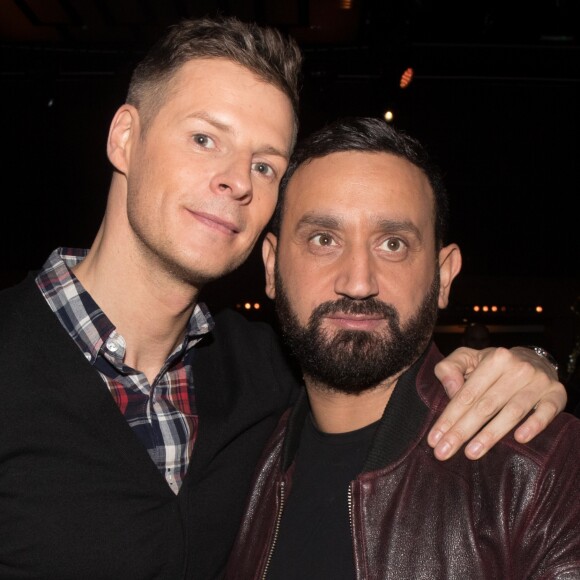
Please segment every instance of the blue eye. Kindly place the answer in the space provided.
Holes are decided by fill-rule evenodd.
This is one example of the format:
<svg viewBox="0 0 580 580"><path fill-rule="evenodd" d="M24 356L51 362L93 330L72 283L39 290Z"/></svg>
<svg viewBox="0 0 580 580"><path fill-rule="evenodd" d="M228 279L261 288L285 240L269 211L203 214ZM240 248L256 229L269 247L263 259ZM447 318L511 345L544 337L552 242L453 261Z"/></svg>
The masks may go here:
<svg viewBox="0 0 580 580"><path fill-rule="evenodd" d="M268 177L271 177L275 175L274 169L269 165L266 163L262 162L258 162L253 164L253 169L257 172Z"/></svg>

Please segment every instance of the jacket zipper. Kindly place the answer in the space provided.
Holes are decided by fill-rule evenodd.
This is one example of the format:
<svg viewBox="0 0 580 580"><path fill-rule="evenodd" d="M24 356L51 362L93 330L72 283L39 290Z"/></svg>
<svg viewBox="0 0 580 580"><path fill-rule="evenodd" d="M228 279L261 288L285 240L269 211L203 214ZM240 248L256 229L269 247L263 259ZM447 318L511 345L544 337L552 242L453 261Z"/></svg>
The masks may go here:
<svg viewBox="0 0 580 580"><path fill-rule="evenodd" d="M284 508L285 498L285 482L281 480L280 485L280 506L277 514L273 538L262 577L262 580L266 580L267 575L269 567L271 561L278 537L281 519Z"/></svg>
<svg viewBox="0 0 580 580"><path fill-rule="evenodd" d="M355 569L356 578L359 578L359 574L357 568L355 552L355 538L353 518L353 488L354 482L350 482L348 489L348 508L349 520L351 535L353 554Z"/></svg>
<svg viewBox="0 0 580 580"><path fill-rule="evenodd" d="M352 505L353 501L352 497L353 495L352 484L353 486L352 481L349 485L348 490L348 507L349 519L351 535L354 539L353 518L353 509Z"/></svg>

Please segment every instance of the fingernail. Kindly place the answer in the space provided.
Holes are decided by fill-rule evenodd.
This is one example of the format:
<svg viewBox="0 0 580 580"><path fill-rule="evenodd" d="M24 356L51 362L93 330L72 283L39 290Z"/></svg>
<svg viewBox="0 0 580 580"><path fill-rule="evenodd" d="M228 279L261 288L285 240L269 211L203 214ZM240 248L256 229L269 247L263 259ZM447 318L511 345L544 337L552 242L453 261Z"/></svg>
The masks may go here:
<svg viewBox="0 0 580 580"><path fill-rule="evenodd" d="M526 443L529 439L531 433L529 428L525 426L518 428L518 440L523 443Z"/></svg>
<svg viewBox="0 0 580 580"><path fill-rule="evenodd" d="M439 455L444 458L445 458L449 455L451 450L451 446L448 442L444 442L439 448Z"/></svg>
<svg viewBox="0 0 580 580"><path fill-rule="evenodd" d="M473 442L475 443L470 443L467 448L469 452L473 457L477 458L481 455L483 451L483 447L482 443L478 442Z"/></svg>

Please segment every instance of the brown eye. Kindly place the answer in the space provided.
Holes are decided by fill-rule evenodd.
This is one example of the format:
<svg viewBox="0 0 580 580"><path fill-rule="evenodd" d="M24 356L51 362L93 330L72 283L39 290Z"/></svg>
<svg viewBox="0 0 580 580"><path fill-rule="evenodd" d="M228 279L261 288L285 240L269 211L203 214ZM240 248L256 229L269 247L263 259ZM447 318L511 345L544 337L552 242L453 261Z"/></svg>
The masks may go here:
<svg viewBox="0 0 580 580"><path fill-rule="evenodd" d="M389 238L386 242L386 248L390 251L391 251L395 252L401 249L402 243L400 239L398 238Z"/></svg>
<svg viewBox="0 0 580 580"><path fill-rule="evenodd" d="M392 236L383 240L378 249L382 252L382 256L387 259L397 261L403 260L409 255L409 246L404 240L399 237Z"/></svg>
<svg viewBox="0 0 580 580"><path fill-rule="evenodd" d="M331 235L324 233L320 234L318 234L312 237L311 239L313 243L319 246L329 246L333 245L334 241Z"/></svg>

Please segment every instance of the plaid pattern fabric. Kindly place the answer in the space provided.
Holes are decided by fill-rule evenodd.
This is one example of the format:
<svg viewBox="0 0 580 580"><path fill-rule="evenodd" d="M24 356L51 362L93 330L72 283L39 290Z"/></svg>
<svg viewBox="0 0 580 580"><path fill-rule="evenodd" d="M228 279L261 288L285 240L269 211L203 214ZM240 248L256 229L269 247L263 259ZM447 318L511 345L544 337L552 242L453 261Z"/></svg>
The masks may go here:
<svg viewBox="0 0 580 580"><path fill-rule="evenodd" d="M175 348L151 385L143 373L124 364L126 345L122 336L84 288L71 270L87 256L87 250L59 248L51 254L35 280L50 307L87 359L99 372L125 419L149 452L150 456L174 492L178 492L188 466L197 432L198 420L196 409L191 364L195 344L214 327L212 318L204 303L197 304L188 324L183 342Z"/></svg>

